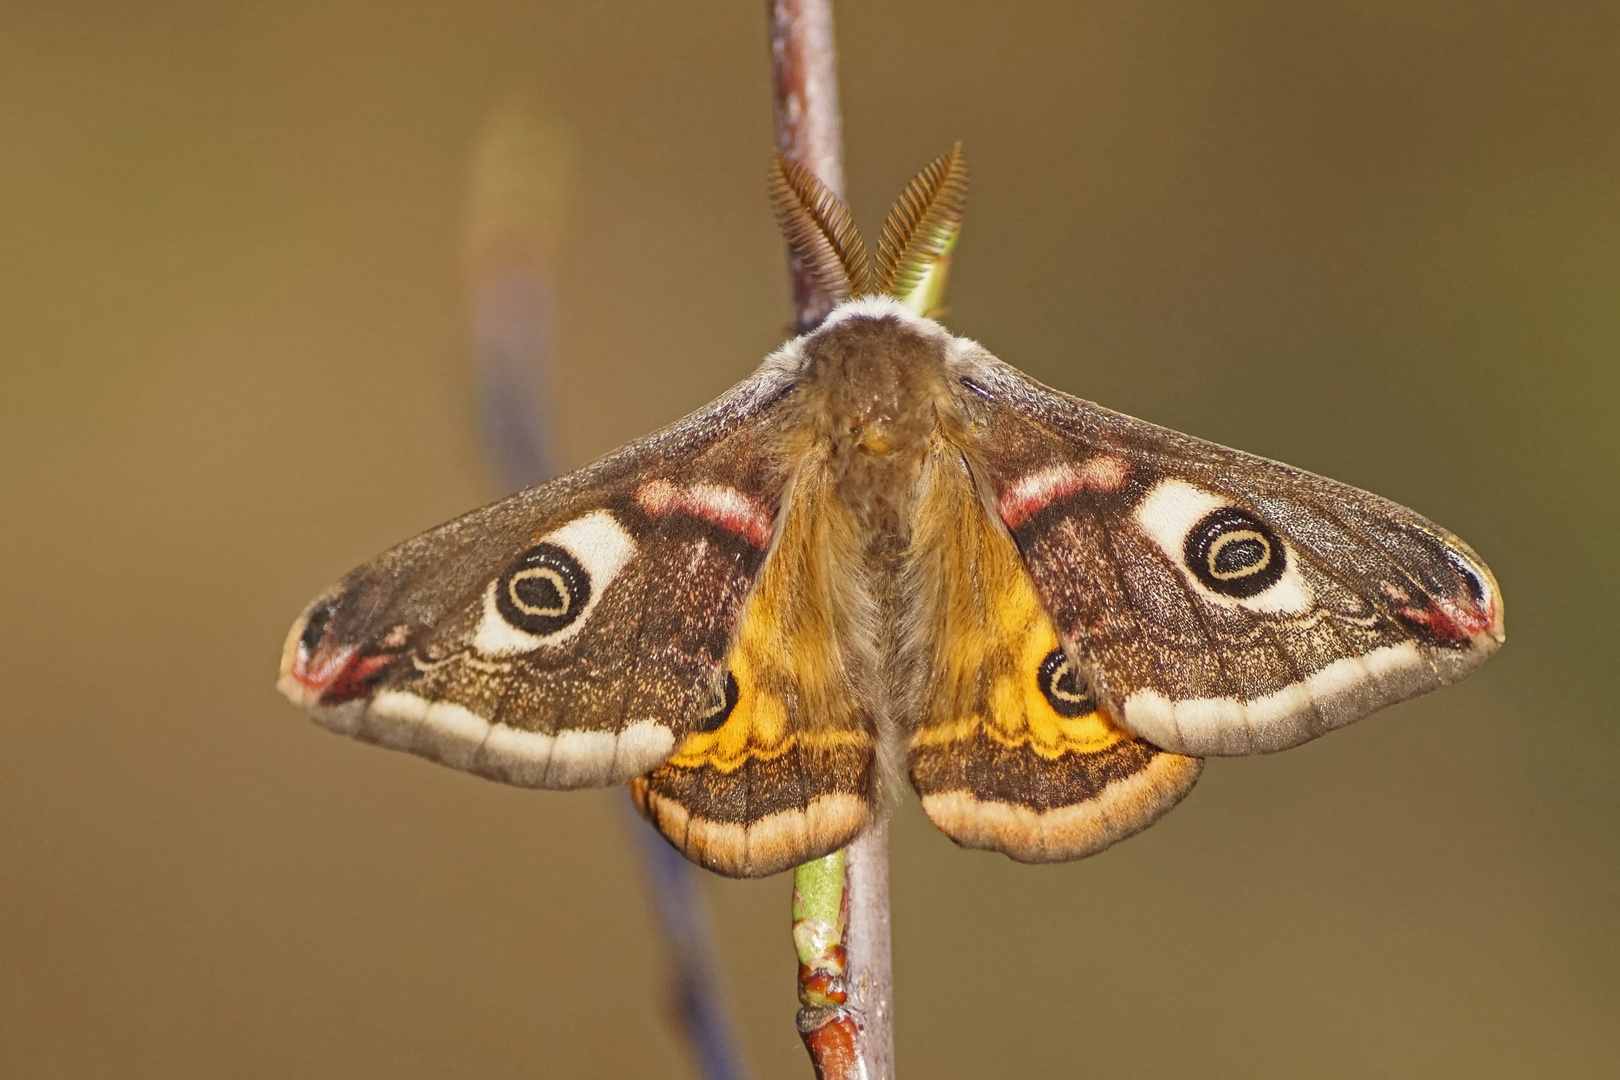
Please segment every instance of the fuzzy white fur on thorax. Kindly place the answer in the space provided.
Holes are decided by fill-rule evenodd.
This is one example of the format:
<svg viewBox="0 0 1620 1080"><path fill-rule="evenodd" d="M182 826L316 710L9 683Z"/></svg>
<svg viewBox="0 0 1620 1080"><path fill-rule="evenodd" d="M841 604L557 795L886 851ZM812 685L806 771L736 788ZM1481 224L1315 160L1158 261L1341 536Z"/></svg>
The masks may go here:
<svg viewBox="0 0 1620 1080"><path fill-rule="evenodd" d="M943 330L938 323L917 314L902 302L890 296L868 295L846 301L837 306L812 333L823 332L851 318L897 318L915 325Z"/></svg>
<svg viewBox="0 0 1620 1080"><path fill-rule="evenodd" d="M919 315L900 301L888 296L869 295L842 302L813 330L789 340L764 358L756 372L760 374L794 375L802 372L805 363L804 342L853 319L895 319L914 327L928 337L951 343L950 352L958 352L958 343L978 348L977 343L953 335L938 322Z"/></svg>

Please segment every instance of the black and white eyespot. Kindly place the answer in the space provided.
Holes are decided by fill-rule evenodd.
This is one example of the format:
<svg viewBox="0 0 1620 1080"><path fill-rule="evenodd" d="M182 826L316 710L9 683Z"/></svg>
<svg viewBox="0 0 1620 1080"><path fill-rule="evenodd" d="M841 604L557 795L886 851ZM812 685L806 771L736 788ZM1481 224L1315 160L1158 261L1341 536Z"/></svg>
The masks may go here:
<svg viewBox="0 0 1620 1080"><path fill-rule="evenodd" d="M1071 661L1063 649L1059 647L1050 652L1040 664L1037 675L1038 684L1044 697L1057 714L1064 717L1081 717L1098 709L1098 701L1088 682Z"/></svg>
<svg viewBox="0 0 1620 1080"><path fill-rule="evenodd" d="M1315 599L1287 545L1275 529L1251 512L1214 493L1180 480L1162 480L1149 491L1134 513L1139 525L1203 596L1217 603L1240 606L1257 612L1298 614L1310 609Z"/></svg>
<svg viewBox="0 0 1620 1080"><path fill-rule="evenodd" d="M497 610L508 625L537 637L548 636L564 629L579 618L592 595L590 576L576 558L565 549L553 543L541 543L524 554L496 583L494 594Z"/></svg>
<svg viewBox="0 0 1620 1080"><path fill-rule="evenodd" d="M1252 514L1234 507L1223 507L1210 512L1188 532L1182 552L1186 565L1207 588L1226 596L1244 599L1255 596L1276 584L1283 577L1288 561L1284 546L1272 530Z"/></svg>
<svg viewBox="0 0 1620 1080"><path fill-rule="evenodd" d="M516 560L485 590L483 612L473 640L474 647L486 655L511 655L564 642L583 629L599 600L636 550L634 542L609 512L597 511L577 519L544 536Z"/></svg>
<svg viewBox="0 0 1620 1080"><path fill-rule="evenodd" d="M694 725L696 730L707 733L719 730L730 717L739 700L740 690L738 682L734 674L728 670L723 684L703 711L695 718Z"/></svg>

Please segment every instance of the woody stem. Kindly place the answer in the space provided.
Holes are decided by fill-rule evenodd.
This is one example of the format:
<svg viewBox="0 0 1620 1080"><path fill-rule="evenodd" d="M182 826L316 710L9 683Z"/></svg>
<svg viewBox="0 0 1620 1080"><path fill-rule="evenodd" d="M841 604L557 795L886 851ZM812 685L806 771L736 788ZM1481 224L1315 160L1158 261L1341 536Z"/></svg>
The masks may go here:
<svg viewBox="0 0 1620 1080"><path fill-rule="evenodd" d="M806 168L841 199L844 193L841 121L838 100L831 0L767 0L773 73L774 103L778 150ZM813 330L833 308L833 300L798 256L789 255L796 333Z"/></svg>

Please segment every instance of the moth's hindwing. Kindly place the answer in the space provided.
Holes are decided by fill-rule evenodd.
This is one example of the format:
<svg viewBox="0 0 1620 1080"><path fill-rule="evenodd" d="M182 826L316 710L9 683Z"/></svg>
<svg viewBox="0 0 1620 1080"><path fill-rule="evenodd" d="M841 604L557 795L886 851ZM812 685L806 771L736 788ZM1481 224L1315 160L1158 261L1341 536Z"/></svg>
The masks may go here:
<svg viewBox="0 0 1620 1080"><path fill-rule="evenodd" d="M1019 861L1048 862L1088 856L1154 823L1191 789L1202 767L1199 759L1166 752L1123 729L1111 716L1063 648L1010 539L981 505L958 451L947 446L931 459L908 571L919 612L912 648L921 676L914 713L922 719L908 736L909 775L931 820L961 845L1000 851Z"/></svg>
<svg viewBox="0 0 1620 1080"><path fill-rule="evenodd" d="M872 811L875 726L863 685L876 674L846 622L863 604L853 526L821 462L810 460L801 467L778 539L739 622L723 678L715 683L709 708L664 764L630 786L642 814L695 863L731 876L763 876L824 855L850 842L865 826Z"/></svg>
<svg viewBox="0 0 1620 1080"><path fill-rule="evenodd" d="M1467 544L1411 511L1347 485L1135 420L1048 389L969 344L954 359L960 407L972 418L968 460L1015 541L1041 600L1102 700L1128 728L1163 748L1197 756L1267 752L1299 744L1387 705L1460 679L1503 641L1503 604L1493 576Z"/></svg>
<svg viewBox="0 0 1620 1080"><path fill-rule="evenodd" d="M704 410L580 472L518 494L409 541L356 570L306 609L288 637L279 687L329 729L513 784L560 789L621 783L658 766L692 728L719 674L742 606L771 542L787 469L772 450L788 376L768 367Z"/></svg>

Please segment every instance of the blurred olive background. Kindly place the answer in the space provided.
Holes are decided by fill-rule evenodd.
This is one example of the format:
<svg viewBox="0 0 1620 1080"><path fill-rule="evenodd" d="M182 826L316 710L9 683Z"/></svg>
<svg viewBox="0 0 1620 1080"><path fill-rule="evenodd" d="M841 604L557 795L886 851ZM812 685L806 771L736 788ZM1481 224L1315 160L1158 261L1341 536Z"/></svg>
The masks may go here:
<svg viewBox="0 0 1620 1080"><path fill-rule="evenodd" d="M773 137L760 3L69 3L0 9L0 1074L10 1077L691 1076L664 1014L664 966L619 793L518 791L319 732L271 689L284 631L305 602L348 567L495 494L474 430L463 263L472 148L492 113L517 96L568 133L575 191L555 260L555 453L570 468L697 407L749 371L789 323L784 261L762 188ZM1150 832L1084 863L1036 868L954 848L908 803L898 811L893 858L900 1067L907 1076L1592 1077L1620 1075L1620 738L1615 725L1616 373L1620 344L1620 12L1612 2L890 2L838 8L850 197L869 234L911 173L958 138L969 152L974 189L947 322L1050 384L1158 422L1346 480L1411 505L1465 537L1494 567L1509 603L1509 646L1468 681L1281 756L1212 762L1190 799ZM729 992L756 1076L802 1077L785 879L709 882Z"/></svg>

